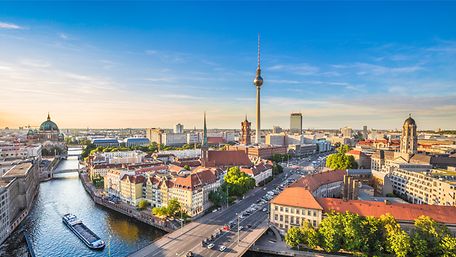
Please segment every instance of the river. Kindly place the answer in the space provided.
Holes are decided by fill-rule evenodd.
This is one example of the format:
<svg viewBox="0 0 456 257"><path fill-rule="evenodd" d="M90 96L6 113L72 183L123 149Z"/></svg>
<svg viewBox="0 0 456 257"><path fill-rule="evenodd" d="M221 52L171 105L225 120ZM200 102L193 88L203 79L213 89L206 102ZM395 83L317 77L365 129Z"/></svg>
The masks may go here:
<svg viewBox="0 0 456 257"><path fill-rule="evenodd" d="M0 248L0 256L27 256L26 244L22 234L23 229L29 233L36 255L49 257L56 256L108 256L109 247L111 256L124 256L148 244L165 234L164 232L125 216L95 204L81 185L77 172L54 175L54 179L40 184L40 188L32 210L26 219L20 226L5 242ZM61 218L66 213L72 213L76 215L90 228L104 240L111 245L102 251L95 251L88 248L63 224ZM58 169L77 169L78 165L77 157L70 157L60 163Z"/></svg>

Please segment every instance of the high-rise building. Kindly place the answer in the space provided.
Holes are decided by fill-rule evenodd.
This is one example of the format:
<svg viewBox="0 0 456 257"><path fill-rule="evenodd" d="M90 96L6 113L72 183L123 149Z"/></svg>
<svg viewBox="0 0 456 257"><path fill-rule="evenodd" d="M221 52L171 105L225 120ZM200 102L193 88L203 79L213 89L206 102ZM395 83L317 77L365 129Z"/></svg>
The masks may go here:
<svg viewBox="0 0 456 257"><path fill-rule="evenodd" d="M174 134L175 133L180 134L184 133L184 125L179 123L175 126Z"/></svg>
<svg viewBox="0 0 456 257"><path fill-rule="evenodd" d="M273 126L272 133L274 134L281 133L282 132L282 128L279 126Z"/></svg>
<svg viewBox="0 0 456 257"><path fill-rule="evenodd" d="M353 134L353 132L352 128L348 127L343 127L345 128L341 128L341 132L343 136L343 138L352 138Z"/></svg>
<svg viewBox="0 0 456 257"><path fill-rule="evenodd" d="M417 144L418 146L417 137L417 127L414 119L412 118L411 117L411 113L408 118L405 121L403 125L401 140L400 151L402 153L413 154L417 153Z"/></svg>
<svg viewBox="0 0 456 257"><path fill-rule="evenodd" d="M368 130L366 125L364 125L363 128L363 139L366 140L368 139Z"/></svg>
<svg viewBox="0 0 456 257"><path fill-rule="evenodd" d="M295 133L302 134L302 113L291 113L290 118L290 131L291 133Z"/></svg>
<svg viewBox="0 0 456 257"><path fill-rule="evenodd" d="M255 143L258 144L260 143L260 136L261 126L260 121L261 123L260 112L260 93L261 87L263 83L263 78L261 77L260 58L260 34L258 34L258 64L255 77L253 83L255 85L256 89L256 126Z"/></svg>
<svg viewBox="0 0 456 257"><path fill-rule="evenodd" d="M242 122L241 123L241 138L240 143L246 145L250 145L251 143L251 130L250 125L251 127L251 122L248 121L246 116L244 121Z"/></svg>

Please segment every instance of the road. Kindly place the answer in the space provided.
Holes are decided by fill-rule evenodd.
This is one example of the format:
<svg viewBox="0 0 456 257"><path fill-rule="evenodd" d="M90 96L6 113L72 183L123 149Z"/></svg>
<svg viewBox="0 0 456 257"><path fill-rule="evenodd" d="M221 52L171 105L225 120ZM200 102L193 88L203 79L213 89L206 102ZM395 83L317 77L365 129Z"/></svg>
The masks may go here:
<svg viewBox="0 0 456 257"><path fill-rule="evenodd" d="M243 200L217 212L206 215L188 224L181 229L164 236L150 245L132 254L131 256L183 256L189 251L199 254L200 251L203 256L216 256L228 254L233 244L233 232L227 233L218 238L216 243L221 243L226 241L227 251L222 253L218 251L218 247L212 250L201 247L201 242L215 233L226 224L237 218L237 214L247 209L253 204L257 202L268 191L276 188L285 178L287 170L265 186L266 190L262 188L256 188L247 194ZM253 228L261 221L267 220L267 213L260 211L252 215L242 221L242 225L250 223ZM241 237L243 238L250 232L242 230Z"/></svg>
<svg viewBox="0 0 456 257"><path fill-rule="evenodd" d="M246 247L249 247L253 239L267 228L268 222L268 212L263 212L261 208L256 212L251 215L240 220L240 225L245 227L248 223L252 226L250 229L240 231L239 236L239 245L237 231L224 232L212 242L215 246L211 249L202 246L201 242L210 237L231 221L237 220L237 214L244 211L263 197L267 192L277 188L287 177L294 178L302 176L285 168L283 173L276 177L264 187L255 189L248 193L244 199L232 205L217 212L206 215L188 224L181 229L166 235L160 239L140 250L131 254L132 257L147 256L151 257L168 256L184 256L188 251L192 251L195 256L213 257L218 256L239 256L239 252L244 251ZM304 166L310 165L307 161L299 160L297 164ZM218 250L221 245L225 246L226 250L222 252ZM262 207L268 208L268 203Z"/></svg>

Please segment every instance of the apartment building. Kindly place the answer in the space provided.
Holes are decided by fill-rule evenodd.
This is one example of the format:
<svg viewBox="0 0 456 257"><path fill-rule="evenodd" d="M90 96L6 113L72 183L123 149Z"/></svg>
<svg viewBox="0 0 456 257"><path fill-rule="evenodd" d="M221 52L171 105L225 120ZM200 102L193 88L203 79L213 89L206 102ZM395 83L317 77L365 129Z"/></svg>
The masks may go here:
<svg viewBox="0 0 456 257"><path fill-rule="evenodd" d="M409 204L386 202L381 202L358 200L347 200L331 198L320 198L316 197L307 189L300 187L290 187L286 189L270 202L270 222L284 233L290 228L294 226L300 226L307 219L314 227L318 226L328 213L334 212L343 213L348 212L357 214L363 217L371 216L377 218L385 214L390 214L397 220L400 225L405 227L413 225L414 220L423 215L428 216L437 221L446 225L452 233L456 233L456 207L452 206L423 205L419 204Z"/></svg>
<svg viewBox="0 0 456 257"><path fill-rule="evenodd" d="M298 180L294 183L289 186L292 187L300 187L304 188L308 190L316 197L341 197L344 183L344 176L347 174L345 170L335 170L331 171L323 172L305 176Z"/></svg>
<svg viewBox="0 0 456 257"><path fill-rule="evenodd" d="M419 204L442 205L456 206L456 175L451 175L448 173L436 170L429 170L422 172L404 169L398 169L391 172L388 177L391 181L393 192L397 195L407 199L408 202ZM445 179L444 177L450 178L452 180Z"/></svg>
<svg viewBox="0 0 456 257"><path fill-rule="evenodd" d="M305 220L309 221L314 227L318 226L322 219L322 211L323 209L314 197L310 191L302 187L291 187L287 188L270 202L270 222L278 228L284 231L288 230L291 226L301 226Z"/></svg>

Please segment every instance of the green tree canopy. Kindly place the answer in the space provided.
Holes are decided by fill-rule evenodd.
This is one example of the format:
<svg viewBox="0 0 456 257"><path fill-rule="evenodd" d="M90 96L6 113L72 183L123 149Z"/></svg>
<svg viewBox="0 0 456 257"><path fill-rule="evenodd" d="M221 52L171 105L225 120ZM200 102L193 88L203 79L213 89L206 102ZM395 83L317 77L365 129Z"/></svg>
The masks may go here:
<svg viewBox="0 0 456 257"><path fill-rule="evenodd" d="M343 170L348 169L357 168L358 166L353 156L345 154L349 151L349 147L346 145L341 145L339 148L337 153L329 155L326 160L326 167L327 167L333 170Z"/></svg>
<svg viewBox="0 0 456 257"><path fill-rule="evenodd" d="M238 197L242 196L247 192L255 187L255 180L251 177L245 173L240 171L239 167L235 166L228 169L227 173L224 178L224 180L228 187L229 194L231 195L238 196Z"/></svg>
<svg viewBox="0 0 456 257"><path fill-rule="evenodd" d="M412 233L412 244L414 249L414 253L417 257L434 256L439 256L443 254L443 250L440 243L444 237L450 234L450 233L447 227L434 221L434 220L427 216L421 216L416 219L414 223L415 227Z"/></svg>
<svg viewBox="0 0 456 257"><path fill-rule="evenodd" d="M302 233L301 229L298 227L291 227L287 232L284 239L286 244L293 248L304 243L304 236Z"/></svg>
<svg viewBox="0 0 456 257"><path fill-rule="evenodd" d="M343 220L342 214L338 213L331 213L324 219L323 219L319 226L318 232L319 232L321 239L321 246L325 251L330 252L337 252L342 248L344 239L343 238L344 233Z"/></svg>
<svg viewBox="0 0 456 257"><path fill-rule="evenodd" d="M146 208L149 204L149 202L147 200L143 199L141 200L140 200L138 204L138 208L142 210Z"/></svg>

